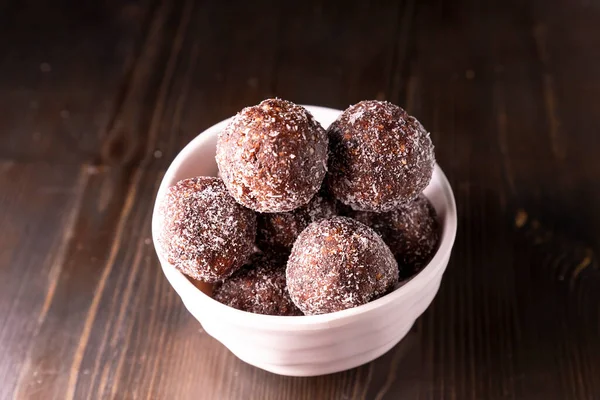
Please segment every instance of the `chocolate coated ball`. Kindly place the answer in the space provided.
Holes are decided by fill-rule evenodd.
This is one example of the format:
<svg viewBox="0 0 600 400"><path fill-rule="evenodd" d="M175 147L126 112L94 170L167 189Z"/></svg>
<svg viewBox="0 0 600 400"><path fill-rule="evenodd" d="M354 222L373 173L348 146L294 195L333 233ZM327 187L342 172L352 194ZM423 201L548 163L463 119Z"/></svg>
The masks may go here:
<svg viewBox="0 0 600 400"><path fill-rule="evenodd" d="M255 106L245 108L235 116L227 126L218 136L216 160L223 180L231 194L240 204L259 212L288 212L307 204L320 188L326 172L328 139L325 131L306 109L291 102L279 99L268 99Z"/></svg>
<svg viewBox="0 0 600 400"><path fill-rule="evenodd" d="M392 290L398 282L398 267L393 255L378 234L364 224L346 217L335 217L310 224L300 235L294 245L288 261L286 273L289 293L294 303L307 315L329 313L362 305Z"/></svg>
<svg viewBox="0 0 600 400"><path fill-rule="evenodd" d="M428 133L416 119L408 114L401 108L388 102L380 101L363 101L346 109L328 129L330 143L329 166L327 185L337 199L356 210L382 212L394 210L416 198L425 188L431 179L435 162L432 142Z"/></svg>
<svg viewBox="0 0 600 400"><path fill-rule="evenodd" d="M186 275L204 282L216 282L229 276L243 265L253 252L256 229L256 217L254 212L240 205L231 197L220 179L212 177L197 177L179 181L168 190L159 207L162 223L158 237L159 250L169 262Z"/></svg>

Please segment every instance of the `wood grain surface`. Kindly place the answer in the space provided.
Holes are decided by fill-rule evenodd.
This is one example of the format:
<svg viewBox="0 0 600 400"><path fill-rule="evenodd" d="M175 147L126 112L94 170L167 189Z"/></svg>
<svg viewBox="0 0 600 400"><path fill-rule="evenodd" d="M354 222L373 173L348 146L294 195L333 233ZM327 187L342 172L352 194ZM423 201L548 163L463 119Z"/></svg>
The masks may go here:
<svg viewBox="0 0 600 400"><path fill-rule="evenodd" d="M155 0L97 2L0 0L0 399L600 399L600 208L600 2L594 0L343 2L215 2ZM405 107L432 132L437 159L451 181L459 209L459 230L453 255L438 296L404 341L376 361L350 371L314 378L279 377L244 364L202 330L163 277L150 240L151 209L161 176L178 151L200 131L243 108L273 95L300 103L342 108L363 99L386 99Z"/></svg>

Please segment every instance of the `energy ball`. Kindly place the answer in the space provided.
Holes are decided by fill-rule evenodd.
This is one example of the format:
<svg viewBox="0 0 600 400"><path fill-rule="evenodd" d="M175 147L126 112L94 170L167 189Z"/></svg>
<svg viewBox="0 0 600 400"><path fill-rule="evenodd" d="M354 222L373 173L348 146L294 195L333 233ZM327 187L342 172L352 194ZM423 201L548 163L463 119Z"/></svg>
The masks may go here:
<svg viewBox="0 0 600 400"><path fill-rule="evenodd" d="M431 180L435 161L434 150L429 134L415 118L409 115L401 108L388 102L371 100L361 102L347 108L328 129L330 153L329 157L327 185L338 200L356 210L380 212L391 211L415 199L425 188Z"/></svg>
<svg viewBox="0 0 600 400"><path fill-rule="evenodd" d="M279 99L267 99L256 106L248 107L238 113L218 136L216 160L224 182L232 196L241 204L256 211L264 213L288 212L308 203L320 188L326 172L328 140L326 132L307 110L291 102Z"/></svg>
<svg viewBox="0 0 600 400"><path fill-rule="evenodd" d="M257 231L257 243L258 247L267 252L289 252L298 236L310 223L335 216L336 212L335 202L320 194L316 194L308 204L291 212L283 213L269 213L259 214L257 217L258 230Z"/></svg>
<svg viewBox="0 0 600 400"><path fill-rule="evenodd" d="M214 299L226 305L244 311L261 314L287 316L294 316L303 315L301 311L295 306L290 297L286 287L285 262L276 261L261 255L256 255L250 264L239 270L221 284L214 289Z"/></svg>
<svg viewBox="0 0 600 400"><path fill-rule="evenodd" d="M310 224L297 238L288 261L286 272L288 287L292 300L304 314L311 315L329 313L355 307L366 303L393 290L398 281L398 267L391 251L376 232L362 223L347 217L335 217Z"/></svg>
<svg viewBox="0 0 600 400"><path fill-rule="evenodd" d="M208 177L197 177L179 181L169 189L159 208L163 221L158 237L159 246L166 259L180 271L194 279L210 283L225 279L242 266L254 251L254 243L256 231L256 217L254 212L238 204L229 194L220 178Z"/></svg>
<svg viewBox="0 0 600 400"><path fill-rule="evenodd" d="M439 226L435 209L424 195L420 195L410 203L396 210L384 213L378 213L354 211L351 216L375 230L389 247L398 262L400 279L406 279L421 271L428 263L436 251L439 240Z"/></svg>

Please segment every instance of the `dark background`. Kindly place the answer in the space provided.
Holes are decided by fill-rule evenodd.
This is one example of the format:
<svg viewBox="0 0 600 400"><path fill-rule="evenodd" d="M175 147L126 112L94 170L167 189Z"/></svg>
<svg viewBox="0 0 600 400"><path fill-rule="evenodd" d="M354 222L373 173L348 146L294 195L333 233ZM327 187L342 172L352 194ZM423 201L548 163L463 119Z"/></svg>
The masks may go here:
<svg viewBox="0 0 600 400"><path fill-rule="evenodd" d="M600 399L600 272L598 268L600 214L600 4L599 0L344 2L268 2L120 1L0 1L0 398L30 399L191 399L195 398L268 399ZM432 132L437 159L451 181L459 207L459 230L452 258L437 298L403 342L375 362L346 372L315 378L285 378L244 365L200 328L161 273L150 239L150 215L157 186L174 155L199 132L242 108L274 95L300 103L343 108L362 99L387 99L408 109Z"/></svg>

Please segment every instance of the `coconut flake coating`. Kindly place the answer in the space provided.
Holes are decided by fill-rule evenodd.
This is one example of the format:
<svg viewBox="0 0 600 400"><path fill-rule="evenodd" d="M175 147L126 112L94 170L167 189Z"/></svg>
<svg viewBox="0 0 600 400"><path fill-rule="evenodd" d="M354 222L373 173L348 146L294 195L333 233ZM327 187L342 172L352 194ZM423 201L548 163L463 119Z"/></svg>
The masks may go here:
<svg viewBox="0 0 600 400"><path fill-rule="evenodd" d="M272 252L289 252L298 236L310 223L325 219L330 218L336 215L336 205L334 201L320 194L316 194L308 204L290 212L284 213L265 213L257 215L257 222L258 226L257 235L257 244L263 251Z"/></svg>
<svg viewBox="0 0 600 400"><path fill-rule="evenodd" d="M377 233L362 223L347 217L335 217L310 224L299 236L294 245L288 261L286 271L288 287L292 301L307 315L324 314L354 307L364 304L392 290L398 282L398 267L392 253Z"/></svg>
<svg viewBox="0 0 600 400"><path fill-rule="evenodd" d="M195 279L205 282L215 282L226 278L242 266L253 252L256 229L256 217L254 212L240 205L231 197L220 179L213 177L197 177L179 181L169 189L159 209L164 221L158 236L159 247L168 261L183 273Z"/></svg>
<svg viewBox="0 0 600 400"><path fill-rule="evenodd" d="M409 115L401 108L388 102L371 100L358 103L346 109L328 129L330 154L329 158L327 184L337 199L356 210L382 212L394 210L416 198L425 188L431 180L435 161L434 150L429 134L415 118Z"/></svg>
<svg viewBox="0 0 600 400"><path fill-rule="evenodd" d="M288 212L308 203L320 188L326 172L328 139L325 131L306 109L291 102L279 99L268 99L255 106L245 108L235 116L224 130L218 134L216 161L224 182L232 196L241 204L258 212Z"/></svg>
<svg viewBox="0 0 600 400"><path fill-rule="evenodd" d="M436 211L424 195L420 195L410 203L396 210L384 213L379 213L356 211L352 212L351 216L375 230L389 247L398 262L400 279L406 279L421 271L431 259L437 249L440 235Z"/></svg>
<svg viewBox="0 0 600 400"><path fill-rule="evenodd" d="M216 286L213 297L218 301L231 307L244 311L260 314L286 316L294 316L303 315L301 311L295 306L290 297L286 285L285 262L275 260L262 255L254 255L250 264L243 267L222 283Z"/></svg>

